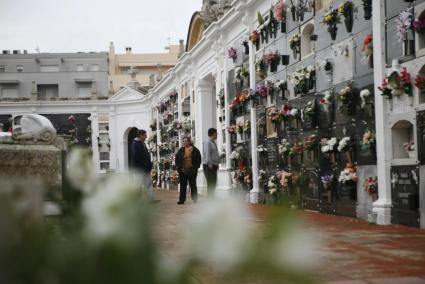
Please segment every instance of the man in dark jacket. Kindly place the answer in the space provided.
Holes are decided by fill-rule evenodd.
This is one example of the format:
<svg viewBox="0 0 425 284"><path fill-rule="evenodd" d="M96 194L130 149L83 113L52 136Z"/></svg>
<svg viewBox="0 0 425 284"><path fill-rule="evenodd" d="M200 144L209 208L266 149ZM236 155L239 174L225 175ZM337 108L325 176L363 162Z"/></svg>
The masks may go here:
<svg viewBox="0 0 425 284"><path fill-rule="evenodd" d="M199 168L201 164L201 156L200 152L191 142L190 137L184 137L182 141L183 147L179 149L175 157L175 163L179 174L180 192L178 204L180 205L185 203L186 197L186 193L188 182L191 189L191 197L194 202L198 201L197 200L197 188L196 184L197 174Z"/></svg>
<svg viewBox="0 0 425 284"><path fill-rule="evenodd" d="M152 165L151 158L149 153L147 147L144 142L147 137L146 130L139 130L136 137L133 141L131 147L131 163L132 169L141 184L142 187L145 191L149 202L158 202L159 200L154 199L153 187L151 175Z"/></svg>

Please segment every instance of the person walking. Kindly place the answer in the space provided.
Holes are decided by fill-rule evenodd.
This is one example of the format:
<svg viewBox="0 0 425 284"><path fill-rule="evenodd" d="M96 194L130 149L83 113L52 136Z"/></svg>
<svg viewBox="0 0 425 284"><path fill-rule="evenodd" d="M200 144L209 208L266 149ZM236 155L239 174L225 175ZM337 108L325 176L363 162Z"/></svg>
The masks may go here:
<svg viewBox="0 0 425 284"><path fill-rule="evenodd" d="M217 135L217 130L214 128L210 128L208 131L208 137L203 143L203 155L202 159L203 169L207 183L207 193L209 197L214 196L217 181L217 177L218 165L220 160L218 150L216 143Z"/></svg>
<svg viewBox="0 0 425 284"><path fill-rule="evenodd" d="M145 130L138 130L136 137L133 141L131 147L131 154L130 152L132 170L136 177L138 182L140 182L142 188L145 192L149 203L155 203L161 201L155 199L153 191L153 186L151 174L152 166L151 158L146 145L144 143L147 137L147 134Z"/></svg>
<svg viewBox="0 0 425 284"><path fill-rule="evenodd" d="M196 204L197 200L197 188L196 184L197 172L201 164L201 156L200 152L192 143L190 137L184 137L182 140L182 146L176 154L175 158L175 162L179 176L180 189L179 200L177 204L181 205L185 203L186 199L187 185L189 184L191 191L191 198Z"/></svg>

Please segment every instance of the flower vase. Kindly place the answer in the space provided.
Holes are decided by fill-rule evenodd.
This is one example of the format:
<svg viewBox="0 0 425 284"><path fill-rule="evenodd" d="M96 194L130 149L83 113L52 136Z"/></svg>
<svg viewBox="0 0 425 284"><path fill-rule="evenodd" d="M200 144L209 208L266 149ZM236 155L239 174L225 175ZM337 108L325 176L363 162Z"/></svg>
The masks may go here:
<svg viewBox="0 0 425 284"><path fill-rule="evenodd" d="M297 20L296 17L296 9L293 5L290 10L291 10L291 13L293 22L295 22Z"/></svg>
<svg viewBox="0 0 425 284"><path fill-rule="evenodd" d="M265 40L265 30L264 29L260 31L261 44L262 43L263 44Z"/></svg>
<svg viewBox="0 0 425 284"><path fill-rule="evenodd" d="M415 158L415 152L413 151L407 151L409 158L412 158L410 159Z"/></svg>
<svg viewBox="0 0 425 284"><path fill-rule="evenodd" d="M374 68L373 58L373 54L374 53L370 54L368 60L368 64L370 68Z"/></svg>
<svg viewBox="0 0 425 284"><path fill-rule="evenodd" d="M414 41L412 40L405 39L403 42L403 55L406 56L410 56L414 54L414 48L415 50Z"/></svg>
<svg viewBox="0 0 425 284"><path fill-rule="evenodd" d="M332 41L333 40L335 40L337 35L337 30L338 30L337 26L333 25L328 27L328 32L330 33Z"/></svg>
<svg viewBox="0 0 425 284"><path fill-rule="evenodd" d="M243 43L244 49L245 54L248 55L249 53L249 47L248 42L244 41Z"/></svg>
<svg viewBox="0 0 425 284"><path fill-rule="evenodd" d="M296 60L297 56L297 49L295 48L292 49L293 55L293 56Z"/></svg>
<svg viewBox="0 0 425 284"><path fill-rule="evenodd" d="M349 16L348 17L344 19L345 26L347 31L347 33L351 33L352 31L354 20L352 11L351 11Z"/></svg>
<svg viewBox="0 0 425 284"><path fill-rule="evenodd" d="M237 58L233 57L232 59L233 63L236 63Z"/></svg>
<svg viewBox="0 0 425 284"><path fill-rule="evenodd" d="M367 2L364 2L364 19L366 20L370 20L372 16L372 0L368 0Z"/></svg>
<svg viewBox="0 0 425 284"><path fill-rule="evenodd" d="M280 23L280 27L281 33L286 33L286 20L284 20Z"/></svg>
<svg viewBox="0 0 425 284"><path fill-rule="evenodd" d="M274 102L274 95L272 94L268 97L270 97L270 103L273 104Z"/></svg>
<svg viewBox="0 0 425 284"><path fill-rule="evenodd" d="M260 42L258 39L255 43L256 48L257 52L259 50Z"/></svg>
<svg viewBox="0 0 425 284"><path fill-rule="evenodd" d="M345 153L347 161L352 164L353 163L352 160L352 156L350 151L346 151Z"/></svg>
<svg viewBox="0 0 425 284"><path fill-rule="evenodd" d="M247 140L250 140L251 136L251 134L249 130L246 130L245 132L245 136Z"/></svg>
<svg viewBox="0 0 425 284"><path fill-rule="evenodd" d="M336 153L332 152L330 154L329 152L329 157L331 164L336 164L335 154Z"/></svg>
<svg viewBox="0 0 425 284"><path fill-rule="evenodd" d="M269 32L267 28L265 28L264 30L265 36L264 34L265 40L265 42L268 43L269 37Z"/></svg>
<svg viewBox="0 0 425 284"><path fill-rule="evenodd" d="M243 132L239 132L240 138L242 141L244 137L243 136L244 133Z"/></svg>

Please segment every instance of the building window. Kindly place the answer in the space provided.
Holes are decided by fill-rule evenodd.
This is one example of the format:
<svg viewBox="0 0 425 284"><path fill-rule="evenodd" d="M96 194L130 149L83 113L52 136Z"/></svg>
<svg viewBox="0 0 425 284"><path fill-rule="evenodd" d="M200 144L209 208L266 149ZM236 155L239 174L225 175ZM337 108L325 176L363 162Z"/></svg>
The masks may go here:
<svg viewBox="0 0 425 284"><path fill-rule="evenodd" d="M84 65L82 64L77 64L76 66L76 70L77 72L81 72L84 71Z"/></svg>
<svg viewBox="0 0 425 284"><path fill-rule="evenodd" d="M17 65L16 70L17 68L17 72L23 72L24 68L23 69L23 65Z"/></svg>
<svg viewBox="0 0 425 284"><path fill-rule="evenodd" d="M91 67L91 71L99 71L99 65L97 64L92 64Z"/></svg>
<svg viewBox="0 0 425 284"><path fill-rule="evenodd" d="M15 88L2 88L1 91L1 97L2 99L9 98L17 98L18 96L18 90Z"/></svg>
<svg viewBox="0 0 425 284"><path fill-rule="evenodd" d="M58 91L58 85L52 84L39 84L38 86L37 84L38 95L38 99L43 100L53 98L57 98L59 94Z"/></svg>
<svg viewBox="0 0 425 284"><path fill-rule="evenodd" d="M91 96L92 86L92 84L90 83L79 83L78 86L78 97L81 98L86 98Z"/></svg>
<svg viewBox="0 0 425 284"><path fill-rule="evenodd" d="M57 65L41 65L40 68L40 72L59 72L59 66Z"/></svg>
<svg viewBox="0 0 425 284"><path fill-rule="evenodd" d="M0 65L0 73L4 73L5 71L5 66L4 65Z"/></svg>

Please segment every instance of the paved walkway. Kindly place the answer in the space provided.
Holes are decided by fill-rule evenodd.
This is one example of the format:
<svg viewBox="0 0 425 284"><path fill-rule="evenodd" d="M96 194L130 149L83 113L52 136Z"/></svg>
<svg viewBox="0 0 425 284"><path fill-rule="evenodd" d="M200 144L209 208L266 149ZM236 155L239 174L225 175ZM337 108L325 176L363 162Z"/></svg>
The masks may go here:
<svg viewBox="0 0 425 284"><path fill-rule="evenodd" d="M321 261L320 268L314 273L320 281L325 283L354 284L375 283L395 283L408 284L425 283L425 230L394 225L386 226L372 225L360 220L349 218L316 213L299 211L299 215L307 220L310 226L318 233L324 244L320 249ZM189 202L182 206L177 206L177 191L157 191L158 198L162 200L158 205L159 217L156 223L157 238L160 242L163 250L170 258L177 261L183 255L182 244L179 238L179 227L192 206L202 206L202 202L195 204ZM207 269L194 272L194 278L200 283L239 283L224 281ZM265 218L272 207L265 205L249 205L255 216L255 222L260 224L265 223ZM268 283L259 280L247 283Z"/></svg>

